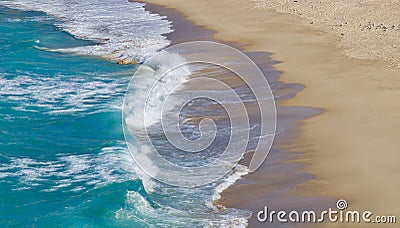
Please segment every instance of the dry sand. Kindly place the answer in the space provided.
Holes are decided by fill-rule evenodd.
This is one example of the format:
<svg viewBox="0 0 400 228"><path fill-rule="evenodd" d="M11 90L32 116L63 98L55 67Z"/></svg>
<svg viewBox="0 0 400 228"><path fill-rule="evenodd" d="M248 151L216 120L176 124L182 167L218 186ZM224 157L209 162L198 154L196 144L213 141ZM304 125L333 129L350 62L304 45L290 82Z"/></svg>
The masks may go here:
<svg viewBox="0 0 400 228"><path fill-rule="evenodd" d="M147 0L150 2L179 10L195 23L214 30L216 39L243 43L245 51L264 51L273 53L272 58L282 62L273 66L283 72L281 80L288 83L301 83L306 86L303 91L281 105L324 108L325 112L304 121L295 139L290 142L290 150L305 152L299 159L308 164L303 170L313 174L313 179L291 189L295 194L316 195L334 199L345 198L349 203L349 208L373 211L376 215L393 214L399 216L400 194L400 168L398 164L400 156L400 118L400 69L393 67L399 53L388 48L396 46L399 39L395 37L398 31L388 29L383 36L380 28L361 32L361 27L370 21L388 24L395 23L395 10L399 3L378 9L369 1L322 1L317 14L308 9L312 2L298 0L294 14L303 13L301 17L280 12L291 12L291 2L270 6L271 1L221 0L216 1L160 0ZM336 28L335 32L330 32L332 24L335 20L323 20L327 17L340 18L338 22L349 25ZM228 206L240 207L243 201L232 200ZM251 200L251 195L237 193L245 200ZM375 10L385 11L385 21ZM382 6L395 1L379 1L378 5ZM362 12L370 12L377 18L367 17ZM345 35L337 35L337 31ZM284 1L273 1L279 3Z"/></svg>
<svg viewBox="0 0 400 228"><path fill-rule="evenodd" d="M299 0L296 2L292 0L250 0L250 2L255 9L266 9L273 10L298 16L302 18L301 22L307 24L312 24L317 28L336 36L338 43L343 49L345 53L351 57L359 59L381 59L389 61L397 66L400 66L400 2L396 0L320 0L316 1L312 0Z"/></svg>

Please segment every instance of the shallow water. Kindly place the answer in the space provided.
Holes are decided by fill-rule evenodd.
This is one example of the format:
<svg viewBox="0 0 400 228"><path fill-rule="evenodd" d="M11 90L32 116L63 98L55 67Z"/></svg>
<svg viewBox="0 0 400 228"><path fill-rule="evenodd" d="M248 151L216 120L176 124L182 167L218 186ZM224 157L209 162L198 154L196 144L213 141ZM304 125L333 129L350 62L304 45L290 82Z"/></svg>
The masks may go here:
<svg viewBox="0 0 400 228"><path fill-rule="evenodd" d="M210 203L218 196L218 192L237 179L239 174L229 175L222 181L198 188L175 188L158 182L144 175L135 164L125 144L121 122L121 106L126 87L137 66L133 65L119 65L96 56L107 57L107 53L121 53L123 40L117 43L112 39L99 49L95 46L105 37L93 37L112 35L118 36L113 29L120 30L120 27L102 27L106 33L91 35L80 35L82 26L90 22L77 23L74 16L56 14L63 11L58 7L69 7L74 10L80 9L61 1L41 6L40 1L30 5L23 1L13 1L13 7L26 10L48 10L51 15L35 11L22 11L0 7L0 151L0 191L2 202L0 206L0 225L17 227L28 226L48 227L54 225L71 227L126 226L130 227L165 226L204 226L234 224L245 224L249 212L232 209L219 211ZM142 19L129 25L125 32L139 31L150 33L136 36L134 44L122 57L143 58L170 43L159 35L170 31L169 23L156 16L147 17L142 8L130 13ZM98 19L97 25L107 24L108 20ZM67 32L91 41L78 39ZM107 44L120 49L112 49L107 49ZM1 1L6 5L11 6L9 1ZM91 18L87 12L82 18ZM112 0L110 7L119 2Z"/></svg>

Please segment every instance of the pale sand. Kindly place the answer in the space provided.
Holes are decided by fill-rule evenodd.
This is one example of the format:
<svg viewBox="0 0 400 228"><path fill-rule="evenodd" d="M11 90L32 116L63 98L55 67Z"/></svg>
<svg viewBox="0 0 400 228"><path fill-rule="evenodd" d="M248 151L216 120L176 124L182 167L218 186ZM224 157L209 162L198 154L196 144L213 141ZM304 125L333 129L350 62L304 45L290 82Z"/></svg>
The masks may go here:
<svg viewBox="0 0 400 228"><path fill-rule="evenodd" d="M336 199L345 198L349 203L350 208L373 211L377 214L394 214L399 216L400 195L398 191L400 187L400 165L397 164L400 157L400 122L399 118L400 104L400 70L389 67L389 63L382 60L356 60L348 57L349 49L344 49L345 45L338 43L338 38L322 28L324 24L310 24L307 20L291 15L283 14L263 9L255 9L253 3L243 0L194 1L164 0L148 0L150 2L177 9L187 15L189 20L216 31L215 38L217 39L242 43L246 51L264 51L273 53L272 58L283 62L274 66L278 70L283 71L281 78L284 82L305 84L306 88L295 97L282 104L287 105L324 108L327 112L306 120L299 130L300 134L291 144L292 151L305 151L301 159L309 164L304 170L313 174L315 179L299 185L294 191L312 195L316 194ZM361 48L370 58L376 58ZM349 1L343 0L342 5Z"/></svg>
<svg viewBox="0 0 400 228"><path fill-rule="evenodd" d="M310 24L337 37L337 41L347 55L359 59L381 59L389 61L400 67L400 2L397 0L316 0L298 0L297 2L286 0L249 0L255 9L268 9L291 14L301 17L303 23Z"/></svg>

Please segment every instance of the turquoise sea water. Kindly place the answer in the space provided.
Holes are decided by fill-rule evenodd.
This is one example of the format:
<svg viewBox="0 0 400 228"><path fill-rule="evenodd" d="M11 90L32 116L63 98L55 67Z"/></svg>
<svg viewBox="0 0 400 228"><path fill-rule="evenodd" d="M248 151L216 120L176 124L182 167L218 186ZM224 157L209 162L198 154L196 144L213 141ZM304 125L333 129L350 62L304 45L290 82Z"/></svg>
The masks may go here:
<svg viewBox="0 0 400 228"><path fill-rule="evenodd" d="M248 214L232 208L221 212L211 204L220 190L232 183L232 176L227 176L225 180L195 189L176 188L159 183L142 174L135 164L125 144L121 122L121 109L124 93L137 65L119 65L99 57L104 51L96 45L96 39L80 40L64 30L79 31L83 27L75 22L68 26L59 26L66 22L39 11L23 11L0 7L0 191L0 227L189 227L222 226L228 224L245 224ZM136 21L129 26L138 26L137 32L150 31L151 34L137 36L143 43L138 55L132 52L127 54L116 48L112 53L123 53L119 56L143 56L143 50L153 51L154 46L148 43L155 42L165 44L163 39L157 38L160 34L153 34L150 27L167 26L163 31L167 31L168 23L156 21L153 15L144 21L146 13L138 6L138 16L143 21ZM108 27L103 30L112 33L112 28ZM116 0L109 3L121 4ZM95 19L101 25L103 21ZM63 19L69 20L64 14Z"/></svg>
<svg viewBox="0 0 400 228"><path fill-rule="evenodd" d="M124 159L128 156L123 141L119 106L121 102L126 84L134 70L134 66L119 65L100 59L44 51L34 47L41 46L53 48L90 45L91 42L78 40L55 27L55 20L43 13L35 12L26 12L0 8L0 138L0 192L1 196L0 211L0 225L17 227L34 226L86 226L135 224L134 220L124 221L115 219L115 212L124 207L127 190L142 192L142 182L130 174L129 163Z"/></svg>

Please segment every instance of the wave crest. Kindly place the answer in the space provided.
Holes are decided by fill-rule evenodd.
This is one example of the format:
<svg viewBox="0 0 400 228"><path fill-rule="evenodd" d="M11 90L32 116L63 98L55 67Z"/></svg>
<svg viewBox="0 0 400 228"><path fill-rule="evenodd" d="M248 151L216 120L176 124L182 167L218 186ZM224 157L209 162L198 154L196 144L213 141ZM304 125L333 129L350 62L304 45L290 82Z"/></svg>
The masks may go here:
<svg viewBox="0 0 400 228"><path fill-rule="evenodd" d="M170 41L161 35L172 32L171 23L163 16L145 11L143 3L130 2L122 0L116 0L98 1L94 0L78 1L70 1L56 0L52 1L40 0L15 0L11 1L0 1L0 5L16 9L28 11L42 11L60 20L61 22L58 27L80 39L95 41L95 45L67 48L53 49L56 51L104 57L117 62L126 64L129 63L142 62L148 57L170 44Z"/></svg>

